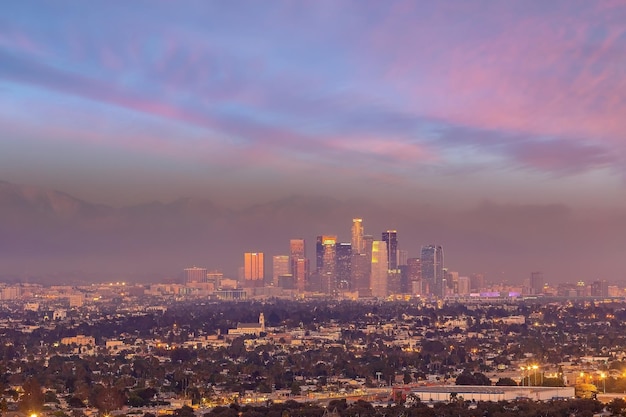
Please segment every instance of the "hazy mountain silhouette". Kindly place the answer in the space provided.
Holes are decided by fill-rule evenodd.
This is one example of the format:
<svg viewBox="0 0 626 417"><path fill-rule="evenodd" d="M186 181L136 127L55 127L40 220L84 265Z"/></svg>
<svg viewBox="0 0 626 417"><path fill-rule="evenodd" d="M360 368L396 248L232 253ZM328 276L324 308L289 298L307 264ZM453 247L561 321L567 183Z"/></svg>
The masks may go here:
<svg viewBox="0 0 626 417"><path fill-rule="evenodd" d="M606 279L623 279L622 248L626 246L626 236L621 232L626 225L626 217L620 212L579 215L562 205L503 205L487 201L471 209L438 208L427 205L411 206L376 203L360 200L341 200L324 196L291 196L238 209L222 207L213 198L182 198L168 203L154 202L120 208L88 202L59 191L0 182L0 279L46 279L51 282L114 279L157 280L165 277L176 278L185 266L197 265L222 271L233 277L242 262L244 251L262 251L266 253L266 274L271 275L271 256L288 252L289 238L306 238L309 257L313 264L316 234L338 234L340 241L349 241L352 217L363 217L366 232L379 239L383 230L398 229L399 248L409 250L409 256L418 256L421 245L436 243L444 245L446 264L463 275L481 271L496 281L502 277L520 282L533 270L544 270L547 279L559 281Z"/></svg>

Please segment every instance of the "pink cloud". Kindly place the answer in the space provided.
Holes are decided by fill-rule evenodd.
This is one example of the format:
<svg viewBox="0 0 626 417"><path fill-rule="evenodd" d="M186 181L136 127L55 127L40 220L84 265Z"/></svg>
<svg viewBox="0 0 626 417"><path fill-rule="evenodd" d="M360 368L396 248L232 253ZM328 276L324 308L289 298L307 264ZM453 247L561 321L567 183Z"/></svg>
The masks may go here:
<svg viewBox="0 0 626 417"><path fill-rule="evenodd" d="M621 139L626 131L626 70L624 54L626 31L623 27L626 9L617 2L608 3L609 11L593 3L583 2L580 10L572 10L570 2L550 4L557 10L521 14L513 7L491 3L483 10L458 10L464 6L458 3L438 8L423 25L411 25L406 17L419 10L406 11L406 3L400 3L372 33L370 39L376 51L367 53L379 62L383 56L389 58L385 81L396 88L400 96L410 98L414 112L461 125L484 129L496 129L544 135L557 135L592 139ZM458 18L458 27L450 17L460 16L466 12L465 21L473 21L472 32L464 30L465 20ZM483 34L476 35L475 27L482 24L488 27ZM603 39L595 33L597 26L607 31Z"/></svg>

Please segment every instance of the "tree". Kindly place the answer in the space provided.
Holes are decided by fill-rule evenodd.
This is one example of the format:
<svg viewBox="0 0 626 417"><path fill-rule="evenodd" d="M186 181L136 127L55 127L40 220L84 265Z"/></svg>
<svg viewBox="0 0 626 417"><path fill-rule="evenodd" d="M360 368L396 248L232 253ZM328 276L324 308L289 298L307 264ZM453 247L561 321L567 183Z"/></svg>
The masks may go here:
<svg viewBox="0 0 626 417"><path fill-rule="evenodd" d="M607 405L608 410L614 415L625 416L626 416L626 402L624 399L620 398L616 398Z"/></svg>
<svg viewBox="0 0 626 417"><path fill-rule="evenodd" d="M505 378L499 378L495 385L498 386L517 386L517 384L512 378L508 377L503 377Z"/></svg>
<svg viewBox="0 0 626 417"><path fill-rule="evenodd" d="M403 380L404 384L410 384L412 381L411 373L408 371L407 370L404 374Z"/></svg>
<svg viewBox="0 0 626 417"><path fill-rule="evenodd" d="M183 407L174 411L174 417L195 417L194 409L193 408L186 405L183 406Z"/></svg>

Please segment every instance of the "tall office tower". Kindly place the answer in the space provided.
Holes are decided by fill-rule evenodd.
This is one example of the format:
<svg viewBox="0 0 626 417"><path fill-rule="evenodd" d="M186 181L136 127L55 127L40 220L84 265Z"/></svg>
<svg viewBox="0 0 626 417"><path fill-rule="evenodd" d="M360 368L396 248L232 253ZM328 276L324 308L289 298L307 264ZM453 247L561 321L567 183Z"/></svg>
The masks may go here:
<svg viewBox="0 0 626 417"><path fill-rule="evenodd" d="M388 283L387 244L383 241L373 241L372 244L371 271L371 277L370 279L372 295L374 297L386 298L388 294Z"/></svg>
<svg viewBox="0 0 626 417"><path fill-rule="evenodd" d="M421 273L422 281L428 284L430 294L440 297L444 296L443 287L443 281L445 278L443 274L444 262L443 250L441 246L435 245L429 245L422 248L420 261L421 265Z"/></svg>
<svg viewBox="0 0 626 417"><path fill-rule="evenodd" d="M484 275L479 273L475 273L470 275L470 291L480 292L481 291L485 288L485 282Z"/></svg>
<svg viewBox="0 0 626 417"><path fill-rule="evenodd" d="M315 272L319 275L320 275L323 267L323 263L324 247L323 242L324 236L317 236L316 241L316 259Z"/></svg>
<svg viewBox="0 0 626 417"><path fill-rule="evenodd" d="M349 290L353 289L351 283L351 272L352 250L350 243L340 243L336 245L336 266L337 288L341 290Z"/></svg>
<svg viewBox="0 0 626 417"><path fill-rule="evenodd" d="M277 255L273 257L272 284L276 287L278 287L279 276L286 275L290 274L290 256L286 255Z"/></svg>
<svg viewBox="0 0 626 417"><path fill-rule="evenodd" d="M371 261L365 253L352 254L351 271L351 281L352 289L357 291L359 297L370 297L371 295L370 279L371 265Z"/></svg>
<svg viewBox="0 0 626 417"><path fill-rule="evenodd" d="M263 286L264 282L264 253L259 252L257 253L248 252L244 254L244 285L250 287L259 287Z"/></svg>
<svg viewBox="0 0 626 417"><path fill-rule="evenodd" d="M358 218L354 218L352 227L351 242L352 254L358 254L363 252L363 236L364 230L362 222L362 219Z"/></svg>
<svg viewBox="0 0 626 417"><path fill-rule="evenodd" d="M458 294L461 295L468 295L470 292L470 278L466 276L460 276L458 279Z"/></svg>
<svg viewBox="0 0 626 417"><path fill-rule="evenodd" d="M305 291L308 283L309 260L305 258L298 258L295 263L294 268L294 272L292 273L295 283L296 290L301 293Z"/></svg>
<svg viewBox="0 0 626 417"><path fill-rule="evenodd" d="M207 282L207 268L202 268L197 267L193 267L184 269L184 284L193 283L203 283Z"/></svg>
<svg viewBox="0 0 626 417"><path fill-rule="evenodd" d="M398 255L398 266L405 266L407 265L408 255L408 251L404 250L399 250L397 251Z"/></svg>
<svg viewBox="0 0 626 417"><path fill-rule="evenodd" d="M386 243L387 247L388 265L388 270L396 270L398 265L397 252L397 230L388 230L382 233L382 241Z"/></svg>
<svg viewBox="0 0 626 417"><path fill-rule="evenodd" d="M208 283L212 283L215 289L216 289L220 288L222 281L224 278L224 274L220 272L217 271L207 272L207 281Z"/></svg>
<svg viewBox="0 0 626 417"><path fill-rule="evenodd" d="M296 265L298 259L306 259L305 240L303 239L290 239L290 259L291 259L289 272L295 276L297 271L294 271L295 263Z"/></svg>
<svg viewBox="0 0 626 417"><path fill-rule="evenodd" d="M336 250L337 236L328 235L317 236L317 251L316 255L318 276L319 276L321 291L328 294L332 293L337 289L336 282L337 277L336 274Z"/></svg>
<svg viewBox="0 0 626 417"><path fill-rule="evenodd" d="M577 297L584 297L589 295L588 290L587 292L587 287L584 281L578 281L576 285L576 291Z"/></svg>
<svg viewBox="0 0 626 417"><path fill-rule="evenodd" d="M536 295L543 293L544 282L545 284L543 273L538 271L534 271L536 272L531 272L529 292L531 295Z"/></svg>
<svg viewBox="0 0 626 417"><path fill-rule="evenodd" d="M304 292L308 281L309 267L309 263L306 254L305 239L290 239L290 272L294 279L296 289L300 292Z"/></svg>
<svg viewBox="0 0 626 417"><path fill-rule="evenodd" d="M407 258L407 271L409 291L413 294L424 294L428 289L422 287L421 268L420 258Z"/></svg>

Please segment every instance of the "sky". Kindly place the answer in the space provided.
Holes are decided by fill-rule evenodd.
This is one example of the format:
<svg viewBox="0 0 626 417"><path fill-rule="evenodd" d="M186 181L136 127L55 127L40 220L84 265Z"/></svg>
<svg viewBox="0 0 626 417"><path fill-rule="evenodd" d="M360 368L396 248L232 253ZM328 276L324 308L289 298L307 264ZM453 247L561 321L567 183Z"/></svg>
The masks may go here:
<svg viewBox="0 0 626 417"><path fill-rule="evenodd" d="M623 247L626 146L626 4L622 1L270 1L235 1L7 2L0 13L0 180L24 186L58 190L86 202L122 209L155 201L167 204L183 197L206 200L239 214L235 229L244 215L263 223L266 207L296 203L310 227L293 230L312 240L316 234L335 233L348 238L350 219L371 211L372 235L391 227L405 230L406 248L416 253L421 245L443 241L461 272L490 271L489 276L523 277L538 268L557 281L604 278L624 279ZM21 252L5 259L11 272L24 271L25 258L36 264L46 251L30 252L27 240ZM331 223L320 199L343 207ZM174 271L193 259L167 258ZM262 239L243 230L236 244ZM278 254L283 243L277 240L260 249ZM210 255L193 263L220 264ZM238 261L234 256L223 269L233 270ZM67 259L78 256L68 247ZM81 269L96 269L86 262ZM272 225L280 229L280 216Z"/></svg>

